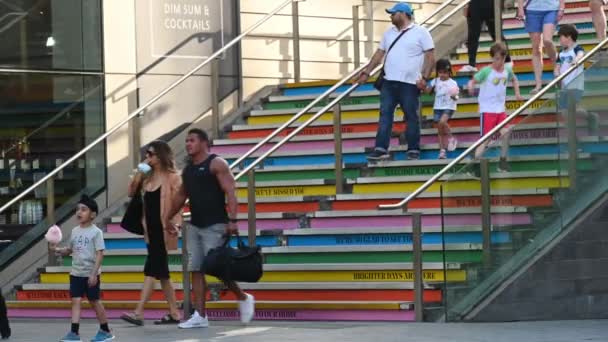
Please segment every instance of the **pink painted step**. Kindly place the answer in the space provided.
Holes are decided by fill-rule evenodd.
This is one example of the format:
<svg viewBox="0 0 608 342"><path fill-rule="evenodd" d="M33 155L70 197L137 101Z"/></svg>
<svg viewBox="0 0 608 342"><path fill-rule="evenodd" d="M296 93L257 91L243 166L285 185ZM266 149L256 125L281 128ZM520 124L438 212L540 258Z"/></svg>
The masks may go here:
<svg viewBox="0 0 608 342"><path fill-rule="evenodd" d="M410 310L402 310L398 311L394 310L271 310L264 309L260 310L256 310L255 320L284 321L414 321L414 312ZM9 309L8 314L9 318L61 318L68 319L72 316L69 309L43 309ZM212 310L207 310L207 314L210 320L223 321L231 321L239 319L239 314L237 310L217 309ZM155 310L146 310L144 313L145 319L151 320L160 318L166 314L166 310L162 309ZM111 309L106 311L109 319L118 319L126 311L122 310ZM95 312L89 309L86 309L81 312L82 318L95 318Z"/></svg>
<svg viewBox="0 0 608 342"><path fill-rule="evenodd" d="M411 227L411 216L389 216L377 217L372 216L366 217L310 218L310 228L315 229L346 228L375 228L398 227ZM525 213L516 213L512 214L492 214L492 223L497 226L516 225L525 225L531 223L531 218L529 214ZM256 221L257 229L262 230L281 229L285 230L298 229L300 224L297 219L265 219ZM445 225L449 227L476 226L481 226L481 216L476 214L451 214L445 217ZM441 215L422 215L422 221L423 229L433 227L441 227L442 221ZM126 232L117 224L107 224L108 233L122 233ZM240 231L247 231L247 220L239 220L238 224Z"/></svg>

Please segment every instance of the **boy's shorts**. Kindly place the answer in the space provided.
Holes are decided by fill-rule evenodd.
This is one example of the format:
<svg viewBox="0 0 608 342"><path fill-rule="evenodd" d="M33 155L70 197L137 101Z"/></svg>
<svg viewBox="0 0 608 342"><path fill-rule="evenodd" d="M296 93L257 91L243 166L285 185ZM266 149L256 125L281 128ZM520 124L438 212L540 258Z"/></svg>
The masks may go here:
<svg viewBox="0 0 608 342"><path fill-rule="evenodd" d="M187 246L189 258L188 269L191 272L200 272L204 259L211 249L218 247L225 241L224 237L226 226L223 222L202 228L189 224L187 231Z"/></svg>
<svg viewBox="0 0 608 342"><path fill-rule="evenodd" d="M455 111L454 110L444 109L434 109L434 114L433 118L435 123L439 122L444 114L449 116L450 120Z"/></svg>
<svg viewBox="0 0 608 342"><path fill-rule="evenodd" d="M503 112L504 113L482 113L480 117L480 124L481 130L480 135L483 136L488 132L497 126L507 118L507 114Z"/></svg>
<svg viewBox="0 0 608 342"><path fill-rule="evenodd" d="M88 277L79 277L70 275L70 294L71 298L81 298L86 296L89 301L96 301L100 299L100 278L101 277L97 276L97 283L94 287L89 287L88 282Z"/></svg>
<svg viewBox="0 0 608 342"><path fill-rule="evenodd" d="M531 33L542 33L544 25L551 24L557 26L558 11L542 11L526 10L525 26L526 32Z"/></svg>
<svg viewBox="0 0 608 342"><path fill-rule="evenodd" d="M574 98L575 103L580 103L583 97L584 93L584 91L579 89L567 89L560 91L558 94L559 101L558 102L558 109L560 110L564 110L568 108L568 104L569 94L572 94L573 100Z"/></svg>

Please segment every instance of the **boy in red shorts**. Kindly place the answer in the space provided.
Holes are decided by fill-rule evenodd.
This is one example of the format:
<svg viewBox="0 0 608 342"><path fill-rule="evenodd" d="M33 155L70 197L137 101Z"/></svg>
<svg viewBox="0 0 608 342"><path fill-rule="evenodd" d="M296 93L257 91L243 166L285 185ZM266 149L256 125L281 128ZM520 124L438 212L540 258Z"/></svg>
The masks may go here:
<svg viewBox="0 0 608 342"><path fill-rule="evenodd" d="M491 130L507 118L505 105L507 92L507 83L512 82L517 100L523 99L520 93L519 84L517 78L510 67L505 67L505 59L507 55L507 49L505 43L496 43L491 47L490 52L492 59L492 64L482 69L470 80L468 85L469 93L473 95L476 83L480 85L478 100L479 104L481 136L485 135ZM510 167L507 161L507 157L509 144L510 128L505 127L499 131L502 137L501 146L501 154L498 171L502 172L506 172L510 171ZM490 140L486 140L483 144L478 147L475 153L475 158L480 159L485 151Z"/></svg>

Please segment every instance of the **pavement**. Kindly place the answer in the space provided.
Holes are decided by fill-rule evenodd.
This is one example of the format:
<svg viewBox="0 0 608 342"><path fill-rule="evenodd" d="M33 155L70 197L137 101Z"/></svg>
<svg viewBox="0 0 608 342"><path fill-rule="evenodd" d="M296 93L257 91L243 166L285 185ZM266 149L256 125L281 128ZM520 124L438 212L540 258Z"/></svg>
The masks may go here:
<svg viewBox="0 0 608 342"><path fill-rule="evenodd" d="M423 342L549 342L608 341L608 320L514 322L506 323L412 323L322 322L254 322L246 326L232 322L211 322L210 328L200 329L181 330L174 326L154 326L150 321L143 327L133 327L121 321L111 321L110 326L116 336L115 341L184 342L211 341L234 342L238 341L255 342L293 341L322 342L338 342L342 341L355 342L383 341L396 342L412 341ZM10 322L14 334L7 342L25 341L29 342L42 341L58 341L69 330L69 320L45 320L21 319ZM80 328L83 341L88 341L96 333L98 326L94 320L83 320Z"/></svg>

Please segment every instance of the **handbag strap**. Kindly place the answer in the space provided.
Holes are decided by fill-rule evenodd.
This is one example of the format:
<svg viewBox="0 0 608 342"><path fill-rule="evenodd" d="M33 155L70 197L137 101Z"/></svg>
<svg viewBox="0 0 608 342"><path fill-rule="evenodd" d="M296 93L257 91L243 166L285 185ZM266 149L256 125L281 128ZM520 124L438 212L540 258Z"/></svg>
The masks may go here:
<svg viewBox="0 0 608 342"><path fill-rule="evenodd" d="M392 48L393 48L400 38L413 27L413 23L412 25L401 32L398 36L391 44L385 55L385 59L384 57L385 61L387 57Z"/></svg>

